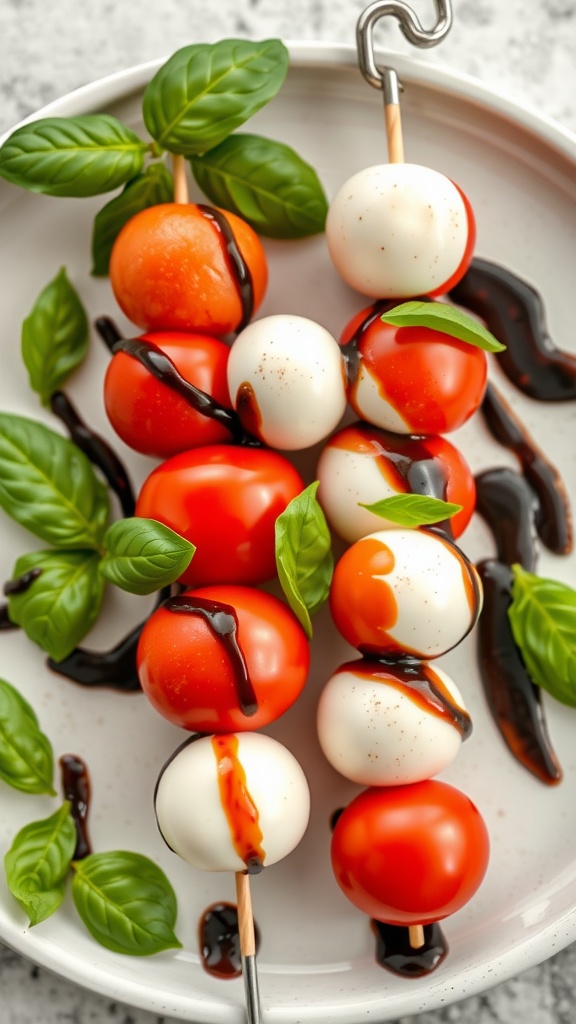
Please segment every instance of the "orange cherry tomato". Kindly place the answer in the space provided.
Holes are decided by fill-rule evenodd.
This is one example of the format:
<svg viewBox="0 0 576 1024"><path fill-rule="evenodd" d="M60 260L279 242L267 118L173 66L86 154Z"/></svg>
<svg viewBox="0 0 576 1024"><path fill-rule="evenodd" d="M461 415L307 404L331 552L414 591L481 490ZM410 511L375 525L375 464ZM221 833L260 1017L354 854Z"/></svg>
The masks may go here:
<svg viewBox="0 0 576 1024"><path fill-rule="evenodd" d="M276 573L275 548L275 521L291 500L305 488L298 472L284 456L267 449L221 445L213 445L187 451L171 458L156 468L144 482L136 503L136 514L162 522L195 545L197 550L180 581L194 585L221 583L257 584L274 577Z"/></svg>
<svg viewBox="0 0 576 1024"><path fill-rule="evenodd" d="M279 717L293 704L304 687L309 667L309 647L304 631L288 606L274 596L255 588L222 585L187 591L178 599L193 608L217 605L223 608L220 626L225 636L219 636L204 613L170 610L170 601L154 611L143 628L137 651L137 669L144 693L158 712L175 724L191 731L218 732L257 730ZM230 618L225 609L234 610L237 623L237 642L242 663L230 648ZM244 710L252 699L251 714Z"/></svg>
<svg viewBox="0 0 576 1024"><path fill-rule="evenodd" d="M195 330L220 336L236 330L243 320L243 306L237 277L222 234L212 217L206 215L201 206L195 204L167 203L148 208L135 215L121 230L113 246L110 263L110 280L116 300L127 317L144 330ZM267 265L264 251L258 236L248 224L232 213L219 211L224 215L251 276L255 312L261 303L267 284Z"/></svg>
<svg viewBox="0 0 576 1024"><path fill-rule="evenodd" d="M364 913L377 920L396 925L430 924L452 914L468 902L480 885L488 866L489 840L486 826L477 808L465 794L448 784L433 779L403 786L370 788L359 794L339 817L333 833L331 850L332 866L337 882L348 899Z"/></svg>
<svg viewBox="0 0 576 1024"><path fill-rule="evenodd" d="M158 379L134 356L119 350L111 359L104 381L104 397L106 412L113 427L121 439L134 450L147 455L165 458L197 446L230 441L230 433L221 423L195 410L189 402L166 383ZM169 331L160 331L143 335L140 341L153 343L167 355L185 380L214 398L221 406L231 407L227 381L227 365L230 349L223 341L207 335Z"/></svg>

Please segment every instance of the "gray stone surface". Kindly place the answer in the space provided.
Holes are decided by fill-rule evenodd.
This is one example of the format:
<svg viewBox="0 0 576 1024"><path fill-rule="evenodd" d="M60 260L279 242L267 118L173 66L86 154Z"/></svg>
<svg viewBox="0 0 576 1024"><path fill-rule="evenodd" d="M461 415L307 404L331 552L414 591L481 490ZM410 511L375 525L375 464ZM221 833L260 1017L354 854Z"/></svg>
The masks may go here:
<svg viewBox="0 0 576 1024"><path fill-rule="evenodd" d="M353 43L356 19L365 5L362 0L166 0L145 5L134 0L0 0L0 132L8 129L21 118L68 91L111 72L167 55L186 43L236 35L260 38L268 35ZM425 52L422 59L442 63L479 78L520 101L529 103L576 132L576 0L455 0L456 16L452 33L439 48ZM482 995L417 1018L419 1024L562 1024L571 1024L576 1018L576 946L570 947L544 963ZM118 1005L38 969L10 950L0 947L0 1024L90 1024L159 1024L159 1017ZM384 45L406 53L410 48L394 26L380 29L376 38ZM431 21L435 5L416 0L413 5L426 25ZM410 1024L416 1018L404 1018L397 1024Z"/></svg>

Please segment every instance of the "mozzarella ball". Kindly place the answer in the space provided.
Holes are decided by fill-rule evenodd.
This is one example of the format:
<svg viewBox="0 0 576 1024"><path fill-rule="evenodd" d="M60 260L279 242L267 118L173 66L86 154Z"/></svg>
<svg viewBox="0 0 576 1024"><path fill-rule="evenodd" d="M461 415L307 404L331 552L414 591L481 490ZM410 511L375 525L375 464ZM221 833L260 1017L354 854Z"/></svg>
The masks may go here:
<svg viewBox="0 0 576 1024"><path fill-rule="evenodd" d="M228 365L228 385L233 404L245 429L269 446L283 450L295 450L310 447L325 438L339 422L346 408L346 384L345 369L340 347L331 334L317 323L304 317L278 314L254 321L239 334L232 345Z"/></svg>
<svg viewBox="0 0 576 1024"><path fill-rule="evenodd" d="M337 771L351 781L367 786L384 786L414 783L436 775L451 763L471 730L471 723L458 688L442 670L415 661L384 664L362 659L341 666L324 687L318 705L317 728L320 744L327 759Z"/></svg>
<svg viewBox="0 0 576 1024"><path fill-rule="evenodd" d="M317 465L318 498L331 528L345 540L352 543L364 536L382 529L397 528L397 524L362 507L402 493L418 493L440 498L462 506L462 511L453 516L450 522L455 537L459 537L466 527L474 510L476 489L473 475L463 456L452 444L440 436L408 437L385 431L360 422L344 428L332 436L323 449Z"/></svg>
<svg viewBox="0 0 576 1024"><path fill-rule="evenodd" d="M474 218L468 202L455 184L442 174L428 167L404 163L391 163L367 168L353 175L340 189L330 205L326 223L326 238L331 259L342 278L360 293L380 298L401 298L413 296L442 294L455 285L469 265L475 239Z"/></svg>
<svg viewBox="0 0 576 1024"><path fill-rule="evenodd" d="M297 760L282 744L262 734L248 733L195 737L180 748L163 768L156 787L155 806L158 827L167 845L184 860L199 869L211 871L254 871L283 859L298 845L307 827L310 809L310 795L305 775Z"/></svg>
<svg viewBox="0 0 576 1024"><path fill-rule="evenodd" d="M475 568L455 545L437 532L421 528L416 530L393 529L370 534L349 547L336 565L330 591L330 608L337 628L348 642L366 655L395 656L403 652L422 659L434 658L456 646L474 626L481 609L481 584Z"/></svg>

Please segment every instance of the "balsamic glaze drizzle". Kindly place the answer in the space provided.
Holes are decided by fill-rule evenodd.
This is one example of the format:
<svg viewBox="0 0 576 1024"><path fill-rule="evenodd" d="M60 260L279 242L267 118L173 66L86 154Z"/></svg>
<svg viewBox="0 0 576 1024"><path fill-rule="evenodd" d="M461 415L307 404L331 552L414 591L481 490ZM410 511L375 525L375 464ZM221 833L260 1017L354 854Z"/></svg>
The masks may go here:
<svg viewBox="0 0 576 1024"><path fill-rule="evenodd" d="M398 975L411 978L426 976L434 971L445 958L449 948L444 934L438 922L423 926L424 936L424 944L418 948L410 947L408 927L389 924L371 919L371 927L376 939L376 961L383 967Z"/></svg>
<svg viewBox="0 0 576 1024"><path fill-rule="evenodd" d="M79 860L89 855L92 851L91 843L89 837L87 820L90 807L91 790L90 779L87 767L83 761L77 755L63 755L59 761L61 772L63 795L71 803L71 815L75 824L77 835L77 842L73 856L73 860Z"/></svg>
<svg viewBox="0 0 576 1024"><path fill-rule="evenodd" d="M229 222L224 213L213 207L203 204L198 204L198 209L202 212L203 216L213 223L221 238L230 269L236 284L242 307L242 318L236 330L240 332L251 320L254 309L254 291L252 277L248 266L240 250Z"/></svg>
<svg viewBox="0 0 576 1024"><path fill-rule="evenodd" d="M25 593L36 579L41 575L42 570L39 566L31 569L17 578L6 581L3 586L3 592L5 596L15 596Z"/></svg>
<svg viewBox="0 0 576 1024"><path fill-rule="evenodd" d="M524 477L512 469L502 467L484 471L476 476L476 510L485 520L495 540L499 560L506 565L520 564L530 572L534 572L537 560L537 535L535 522L539 505L537 498Z"/></svg>
<svg viewBox="0 0 576 1024"><path fill-rule="evenodd" d="M167 600L163 606L169 611L201 616L213 634L222 644L231 661L240 709L246 717L254 715L258 709L258 703L243 653L238 642L238 621L235 609L230 605L224 603L195 596L177 596Z"/></svg>
<svg viewBox="0 0 576 1024"><path fill-rule="evenodd" d="M64 424L68 430L72 441L85 453L92 463L100 469L112 490L118 496L124 517L134 516L135 500L131 483L124 465L108 443L101 437L88 428L79 415L69 398L61 391L57 391L51 397L50 402L52 411Z"/></svg>

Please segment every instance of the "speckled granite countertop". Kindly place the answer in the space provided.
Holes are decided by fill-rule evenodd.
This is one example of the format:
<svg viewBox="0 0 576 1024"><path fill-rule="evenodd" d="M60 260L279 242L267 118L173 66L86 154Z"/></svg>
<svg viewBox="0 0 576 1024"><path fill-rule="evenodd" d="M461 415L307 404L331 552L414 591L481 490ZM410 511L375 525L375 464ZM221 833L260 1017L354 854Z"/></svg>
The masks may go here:
<svg viewBox="0 0 576 1024"><path fill-rule="evenodd" d="M309 39L353 43L357 17L365 6L363 0L220 0L216 4L197 0L165 0L146 6L146 17L142 17L143 5L132 0L95 0L83 5L73 0L0 0L0 133L24 116L72 89L117 70L167 55L184 43L237 35L256 38L277 34L288 39ZM572 131L576 131L576 0L455 0L455 23L451 35L439 48L422 52L423 59L444 64L490 83L517 100L534 105ZM533 1024L570 1024L576 1019L576 946L571 946L545 963L486 993L439 1011L419 1015L418 1024L512 1022L524 1020ZM113 1024L159 1024L159 1017L118 1005L40 970L10 950L0 947L0 1024L52 1024L102 1022ZM377 42L405 53L411 49L394 26L378 29ZM433 3L416 0L414 6L425 24L432 19ZM404 1018L397 1024L408 1024L416 1018Z"/></svg>

